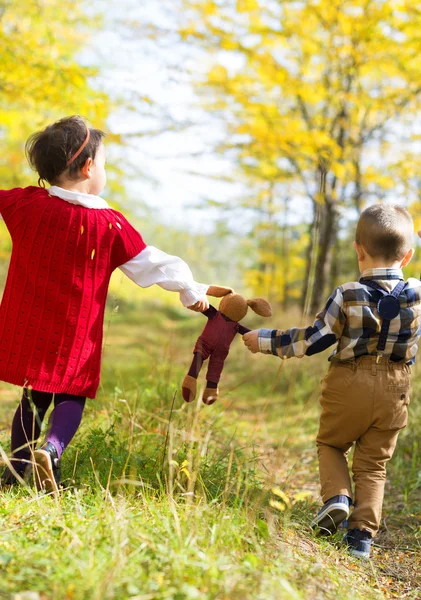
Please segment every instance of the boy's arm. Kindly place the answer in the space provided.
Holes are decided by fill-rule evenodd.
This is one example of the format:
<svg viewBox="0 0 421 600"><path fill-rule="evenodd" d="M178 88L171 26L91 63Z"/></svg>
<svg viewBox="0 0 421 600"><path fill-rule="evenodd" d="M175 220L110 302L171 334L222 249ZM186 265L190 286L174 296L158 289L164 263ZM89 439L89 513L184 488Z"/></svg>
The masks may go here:
<svg viewBox="0 0 421 600"><path fill-rule="evenodd" d="M330 295L324 310L317 315L313 325L306 328L293 328L285 331L279 330L259 329L257 339L255 335L253 342L253 332L245 335L245 342L253 352L253 350L247 342L247 336L250 335L250 342L255 344L255 350L263 353L276 355L283 358L310 356L323 351L334 343L341 337L346 319L343 309L343 296L340 286Z"/></svg>
<svg viewBox="0 0 421 600"><path fill-rule="evenodd" d="M119 267L128 277L141 287L145 288L157 284L165 290L179 292L181 301L185 307L191 307L195 306L202 311L208 309L209 305L206 295L209 285L195 282L191 270L183 260L178 257L169 255L162 251L152 246L148 246L135 257Z"/></svg>

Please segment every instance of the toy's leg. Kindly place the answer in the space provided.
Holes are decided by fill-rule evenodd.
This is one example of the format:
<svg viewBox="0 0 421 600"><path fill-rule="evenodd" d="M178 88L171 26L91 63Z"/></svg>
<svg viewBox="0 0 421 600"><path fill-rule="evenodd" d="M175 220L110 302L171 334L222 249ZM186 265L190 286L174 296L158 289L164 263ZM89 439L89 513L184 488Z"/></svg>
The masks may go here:
<svg viewBox="0 0 421 600"><path fill-rule="evenodd" d="M203 394L203 402L207 405L212 405L218 399L219 393L218 385L223 368L225 359L228 353L224 352L225 353L215 353L210 357L206 380L207 378L207 385Z"/></svg>
<svg viewBox="0 0 421 600"><path fill-rule="evenodd" d="M211 405L216 402L219 396L219 391L218 384L216 383L211 382L207 381L207 385L203 393L203 397L202 399L205 405Z"/></svg>
<svg viewBox="0 0 421 600"><path fill-rule="evenodd" d="M182 385L182 396L186 402L191 402L195 399L197 388L197 378L198 376L204 361L204 358L202 354L198 352L195 352L188 374L184 379Z"/></svg>
<svg viewBox="0 0 421 600"><path fill-rule="evenodd" d="M205 360L203 356L200 352L195 352L191 366L189 370L188 375L196 379L197 379L198 376L202 367L204 360Z"/></svg>

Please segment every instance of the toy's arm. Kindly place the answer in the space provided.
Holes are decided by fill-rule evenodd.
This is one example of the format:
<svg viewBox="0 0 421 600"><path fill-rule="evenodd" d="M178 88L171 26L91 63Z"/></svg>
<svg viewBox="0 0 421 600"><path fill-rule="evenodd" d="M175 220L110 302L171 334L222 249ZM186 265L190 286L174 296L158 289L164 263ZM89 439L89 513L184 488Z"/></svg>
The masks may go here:
<svg viewBox="0 0 421 600"><path fill-rule="evenodd" d="M243 326L239 324L238 329L238 333L241 335L243 335L251 331L250 329Z"/></svg>
<svg viewBox="0 0 421 600"><path fill-rule="evenodd" d="M211 305L210 305L208 309L202 312L202 314L206 316L209 320L212 320L217 314L217 309Z"/></svg>

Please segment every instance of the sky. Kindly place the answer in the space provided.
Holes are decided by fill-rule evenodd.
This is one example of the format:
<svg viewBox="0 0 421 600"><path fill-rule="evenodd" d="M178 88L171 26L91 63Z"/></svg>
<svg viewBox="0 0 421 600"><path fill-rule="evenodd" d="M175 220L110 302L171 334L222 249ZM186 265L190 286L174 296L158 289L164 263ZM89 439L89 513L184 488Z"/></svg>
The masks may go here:
<svg viewBox="0 0 421 600"><path fill-rule="evenodd" d="M175 43L165 44L168 36L154 40L145 39L144 26L151 23L170 32L176 29L175 20L168 7L174 6L180 0L119 0L85 0L103 13L101 26L82 55L82 61L99 66L99 73L94 83L119 102L119 107L111 114L108 124L110 131L124 135L125 146L110 148L109 153L126 171L126 190L133 210L146 204L157 221L167 223L191 232L211 232L219 225L227 224L233 231L243 233L251 228L251 215L245 210L231 214L208 206L207 199L230 207L248 192L233 164L225 157L216 154L211 150L227 136L224 126L202 107L187 72L198 75L205 70L207 58L194 49ZM309 203L301 199L295 203L289 218L290 224L309 220L311 213ZM228 183L222 178L233 178L236 183ZM375 161L377 156L366 155L368 160Z"/></svg>
<svg viewBox="0 0 421 600"><path fill-rule="evenodd" d="M231 184L217 179L232 176L236 168L228 160L211 152L216 143L224 138L223 127L200 107L200 102L192 86L181 70L177 72L177 64L200 70L200 60L194 59L180 47L165 49L158 43L145 41L134 27L125 27L120 20L121 10L126 7L124 13L131 21L150 22L167 28L175 26L162 9L162 5L150 0L143 0L141 4L133 0L122 0L122 5L102 0L105 15L103 25L82 55L82 61L99 66L100 72L94 83L113 97L121 100L121 106L110 115L108 125L111 131L125 135L125 147L110 149L111 154L120 161L130 175L126 182L126 188L133 205L145 203L150 207L157 219L193 231L212 231L217 223L228 218L235 218L234 227L238 224L238 217L230 217L213 208L205 208L207 199L228 204L246 191L241 183ZM182 130L171 133L169 119ZM143 101L145 96L158 106ZM165 68L171 62L176 70Z"/></svg>

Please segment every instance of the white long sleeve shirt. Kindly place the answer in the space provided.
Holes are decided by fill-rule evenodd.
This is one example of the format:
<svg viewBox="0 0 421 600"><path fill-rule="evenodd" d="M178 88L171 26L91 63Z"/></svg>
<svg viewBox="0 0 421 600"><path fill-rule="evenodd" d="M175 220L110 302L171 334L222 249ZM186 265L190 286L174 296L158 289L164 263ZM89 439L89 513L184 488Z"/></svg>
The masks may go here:
<svg viewBox="0 0 421 600"><path fill-rule="evenodd" d="M182 304L186 307L191 306L197 302L205 299L209 285L195 282L190 268L181 258L170 255L152 246L147 246L141 253L120 267L123 273L143 289L155 284L169 291L179 292ZM99 209L110 208L105 200L97 196L63 189L57 186L53 186L48 189L49 194L65 201L92 209Z"/></svg>

